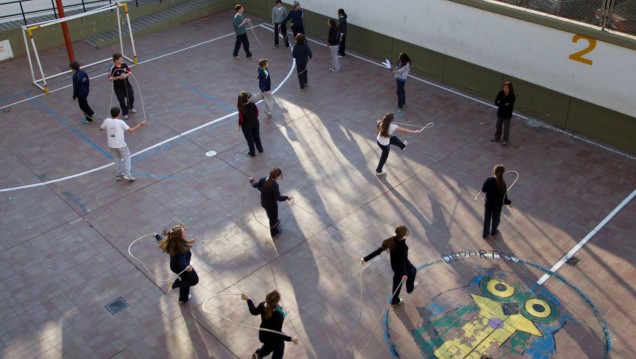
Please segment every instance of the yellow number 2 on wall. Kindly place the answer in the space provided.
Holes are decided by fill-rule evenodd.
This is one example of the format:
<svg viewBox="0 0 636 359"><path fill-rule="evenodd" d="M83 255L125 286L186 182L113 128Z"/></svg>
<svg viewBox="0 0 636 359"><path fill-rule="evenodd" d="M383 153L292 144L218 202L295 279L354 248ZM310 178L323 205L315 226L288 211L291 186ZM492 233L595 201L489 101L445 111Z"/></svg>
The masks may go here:
<svg viewBox="0 0 636 359"><path fill-rule="evenodd" d="M596 39L589 37L577 34L572 37L572 42L575 43L582 39L588 41L588 46L582 50L574 53L569 56L569 59L583 63L591 66L594 62L590 59L582 57L592 51L593 51L596 46Z"/></svg>

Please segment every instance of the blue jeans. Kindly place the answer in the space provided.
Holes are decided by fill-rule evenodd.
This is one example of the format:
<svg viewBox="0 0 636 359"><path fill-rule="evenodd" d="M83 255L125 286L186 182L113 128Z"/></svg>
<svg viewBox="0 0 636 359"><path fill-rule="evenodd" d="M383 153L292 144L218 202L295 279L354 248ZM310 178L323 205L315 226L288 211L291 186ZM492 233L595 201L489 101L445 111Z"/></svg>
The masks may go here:
<svg viewBox="0 0 636 359"><path fill-rule="evenodd" d="M397 85L397 95L398 99L397 108L402 109L405 104L405 83L406 81L400 79L396 79Z"/></svg>
<svg viewBox="0 0 636 359"><path fill-rule="evenodd" d="M400 149L404 149L406 147L402 141L398 138L395 136L390 136L390 144L385 146L377 142L378 146L380 147L382 151L381 155L376 171L378 173L382 172L383 167L387 160L389 155L390 149L390 145L394 145L400 147Z"/></svg>

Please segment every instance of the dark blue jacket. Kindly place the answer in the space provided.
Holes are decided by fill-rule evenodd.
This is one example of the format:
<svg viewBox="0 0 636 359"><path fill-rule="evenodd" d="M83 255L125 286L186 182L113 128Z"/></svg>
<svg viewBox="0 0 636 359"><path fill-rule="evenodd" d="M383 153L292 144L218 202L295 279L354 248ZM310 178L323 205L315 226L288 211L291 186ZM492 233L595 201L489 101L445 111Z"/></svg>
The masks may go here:
<svg viewBox="0 0 636 359"><path fill-rule="evenodd" d="M89 78L86 72L81 70L76 71L73 77L73 99L80 97L87 97L89 93Z"/></svg>
<svg viewBox="0 0 636 359"><path fill-rule="evenodd" d="M295 59L297 64L306 64L311 57L312 59L313 55L311 49L308 47L306 43L302 44L297 44L293 46L292 55Z"/></svg>
<svg viewBox="0 0 636 359"><path fill-rule="evenodd" d="M269 74L269 70L262 68L259 67L258 71L259 87L262 93L263 92L270 91L271 89L271 80Z"/></svg>
<svg viewBox="0 0 636 359"><path fill-rule="evenodd" d="M291 21L292 25L302 25L304 16L303 10L301 9L299 10L291 10L288 14L284 21L285 22L292 20Z"/></svg>

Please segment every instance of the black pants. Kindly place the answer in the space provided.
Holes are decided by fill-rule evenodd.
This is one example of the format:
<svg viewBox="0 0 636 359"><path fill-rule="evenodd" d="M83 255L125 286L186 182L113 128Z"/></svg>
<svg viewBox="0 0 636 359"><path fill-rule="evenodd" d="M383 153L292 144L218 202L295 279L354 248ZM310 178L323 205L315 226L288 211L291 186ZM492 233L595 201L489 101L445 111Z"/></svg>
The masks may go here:
<svg viewBox="0 0 636 359"><path fill-rule="evenodd" d="M302 64L298 63L296 65L297 69L297 73L299 81L300 87L302 89L304 89L308 82L307 65L306 63Z"/></svg>
<svg viewBox="0 0 636 359"><path fill-rule="evenodd" d="M198 275L194 269L190 272L186 271L179 275L181 278L181 280L177 279L172 285L172 288L179 288L179 302L187 302L188 300L190 289L191 286L195 286L199 281ZM171 269L176 275L182 271L176 268L171 267Z"/></svg>
<svg viewBox="0 0 636 359"><path fill-rule="evenodd" d="M346 42L346 34L342 34L340 40L338 54L341 56L345 56Z"/></svg>
<svg viewBox="0 0 636 359"><path fill-rule="evenodd" d="M400 302L399 293L400 295L402 285L400 283L402 279L403 274L398 274L394 273L393 280L392 293L395 293L391 300L391 304L396 304ZM406 289L409 294L414 290L414 286L415 278L417 273L417 269L410 263L407 263L407 269L408 273L406 274L408 277L406 281Z"/></svg>
<svg viewBox="0 0 636 359"><path fill-rule="evenodd" d="M282 359L284 353L285 345L284 341L278 341L265 343L260 348L256 350L257 358L262 358L272 353L272 359Z"/></svg>
<svg viewBox="0 0 636 359"><path fill-rule="evenodd" d="M280 28L280 33L282 36L284 40L285 47L290 47L290 45L287 36L287 31L286 24L287 23L284 22L280 23L276 23L274 26L275 41L275 45L279 45L279 30Z"/></svg>
<svg viewBox="0 0 636 359"><path fill-rule="evenodd" d="M270 232L271 235L274 236L280 233L279 224L280 222L278 218L278 204L276 204L272 206L263 206L267 214L269 222Z"/></svg>
<svg viewBox="0 0 636 359"><path fill-rule="evenodd" d="M247 33L244 34L236 36L235 46L234 47L233 56L238 56L240 47L242 43L242 45L247 57L251 57L252 55L249 49L249 41L247 35Z"/></svg>
<svg viewBox="0 0 636 359"><path fill-rule="evenodd" d="M78 96L77 98L80 110L82 111L87 120L92 121L93 119L94 112L90 106L89 105L87 100L87 96Z"/></svg>
<svg viewBox="0 0 636 359"><path fill-rule="evenodd" d="M129 84L127 84L126 88L122 89L114 90L119 103L122 112L122 116L128 115L129 111L134 108L134 92L132 86Z"/></svg>
<svg viewBox="0 0 636 359"><path fill-rule="evenodd" d="M244 124L242 128L243 133L248 145L249 151L249 155L253 157L255 156L255 147L261 153L263 152L263 148L261 143L259 127L259 123L257 121L255 124L248 126Z"/></svg>
<svg viewBox="0 0 636 359"><path fill-rule="evenodd" d="M406 147L402 141L400 139L395 136L390 136L390 144L385 146L376 141L378 145L381 149L382 151L381 155L376 171L378 173L382 172L383 167L387 160L390 152L390 145L394 145L400 147L400 149L404 149Z"/></svg>
<svg viewBox="0 0 636 359"><path fill-rule="evenodd" d="M293 33L294 39L298 33L300 33L305 34L304 27L304 25L302 24L297 24L299 25L292 24L291 27Z"/></svg>
<svg viewBox="0 0 636 359"><path fill-rule="evenodd" d="M495 235L498 231L498 226L500 222L501 213L502 209L502 205L485 204L484 219L482 238L486 238L490 235Z"/></svg>

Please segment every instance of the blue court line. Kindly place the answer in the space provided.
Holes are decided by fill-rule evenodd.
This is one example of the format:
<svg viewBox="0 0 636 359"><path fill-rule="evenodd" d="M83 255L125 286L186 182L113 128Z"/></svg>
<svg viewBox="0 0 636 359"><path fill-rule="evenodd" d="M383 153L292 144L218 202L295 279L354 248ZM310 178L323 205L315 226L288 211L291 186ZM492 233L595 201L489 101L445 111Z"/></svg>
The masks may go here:
<svg viewBox="0 0 636 359"><path fill-rule="evenodd" d="M45 105L39 100L37 98L33 98L33 101L61 124L68 128L80 138L85 141L89 143L92 147L98 150L108 158L112 160L112 156L109 152L100 146L71 124L61 116L51 109Z"/></svg>

